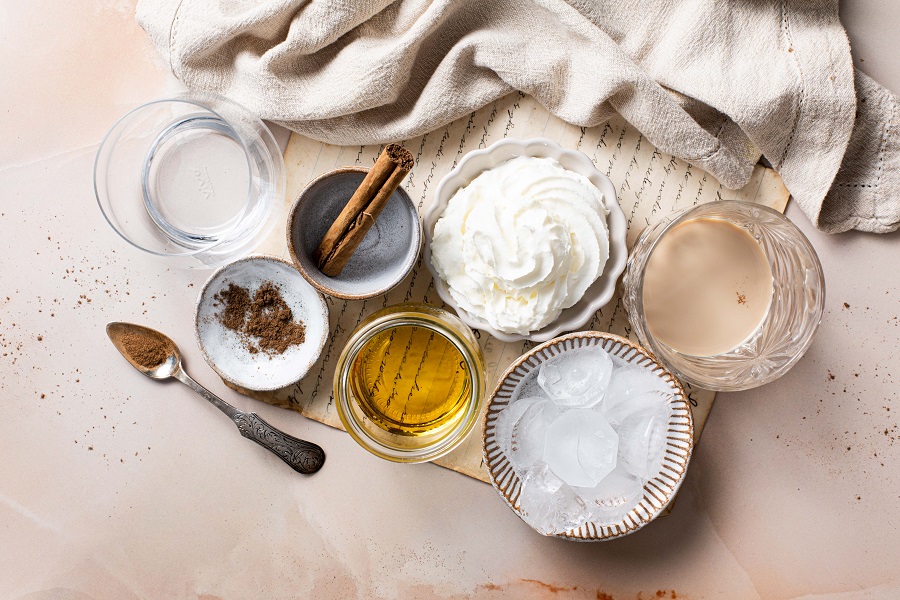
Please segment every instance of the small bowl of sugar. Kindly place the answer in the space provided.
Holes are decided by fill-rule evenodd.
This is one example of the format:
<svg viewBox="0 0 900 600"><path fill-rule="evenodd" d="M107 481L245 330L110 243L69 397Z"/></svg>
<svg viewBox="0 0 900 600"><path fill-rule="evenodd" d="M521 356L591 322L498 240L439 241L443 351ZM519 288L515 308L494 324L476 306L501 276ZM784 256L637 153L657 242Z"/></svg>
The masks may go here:
<svg viewBox="0 0 900 600"><path fill-rule="evenodd" d="M690 405L680 382L645 350L625 338L604 332L589 331L569 334L541 344L519 358L501 378L490 399L485 418L483 452L493 486L520 518L542 535L577 541L605 541L633 533L657 517L674 497L684 477L693 447L693 423Z"/></svg>

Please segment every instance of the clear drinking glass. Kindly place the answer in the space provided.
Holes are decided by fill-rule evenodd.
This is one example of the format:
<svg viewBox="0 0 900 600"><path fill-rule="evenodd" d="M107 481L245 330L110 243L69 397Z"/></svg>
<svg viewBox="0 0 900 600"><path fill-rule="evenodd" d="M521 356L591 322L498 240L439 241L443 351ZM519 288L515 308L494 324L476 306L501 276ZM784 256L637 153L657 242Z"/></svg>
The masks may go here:
<svg viewBox="0 0 900 600"><path fill-rule="evenodd" d="M773 381L788 371L802 356L809 347L823 315L825 286L821 264L809 241L795 225L779 212L756 204L734 201L720 201L700 205L668 216L643 232L632 250L623 280L624 291L623 298L630 321L642 344L654 354L682 379L704 388L723 391L735 391L753 388ZM770 265L773 281L773 293L768 311L758 327L744 342L727 352L713 356L695 356L683 353L654 338L645 319L643 304L644 274L651 255L661 239L680 223L699 218L725 220L747 231L759 244Z"/></svg>
<svg viewBox="0 0 900 600"><path fill-rule="evenodd" d="M285 192L285 169L279 149L270 131L257 117L235 102L211 93L191 93L176 98L154 101L138 107L121 118L109 131L98 150L94 172L95 193L103 215L117 233L135 247L185 267L211 268L247 254L263 240L275 223Z"/></svg>

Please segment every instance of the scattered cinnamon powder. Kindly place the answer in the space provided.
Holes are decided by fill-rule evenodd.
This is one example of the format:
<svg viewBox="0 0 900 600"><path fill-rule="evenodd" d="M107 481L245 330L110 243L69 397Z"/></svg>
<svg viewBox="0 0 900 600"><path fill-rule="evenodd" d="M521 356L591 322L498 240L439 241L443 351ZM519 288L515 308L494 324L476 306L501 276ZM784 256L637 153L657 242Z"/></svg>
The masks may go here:
<svg viewBox="0 0 900 600"><path fill-rule="evenodd" d="M139 333L131 331L127 331L122 335L121 340L127 354L136 362L140 365L148 369L153 368L163 363L166 359L168 355L168 344L166 340L157 334L152 332L143 332Z"/></svg>
<svg viewBox="0 0 900 600"><path fill-rule="evenodd" d="M270 356L281 354L291 347L305 342L305 324L299 320L295 321L292 311L283 298L277 285L269 280L261 284L252 297L247 289L231 283L213 297L225 307L217 316L223 326L238 333L251 354L263 352Z"/></svg>

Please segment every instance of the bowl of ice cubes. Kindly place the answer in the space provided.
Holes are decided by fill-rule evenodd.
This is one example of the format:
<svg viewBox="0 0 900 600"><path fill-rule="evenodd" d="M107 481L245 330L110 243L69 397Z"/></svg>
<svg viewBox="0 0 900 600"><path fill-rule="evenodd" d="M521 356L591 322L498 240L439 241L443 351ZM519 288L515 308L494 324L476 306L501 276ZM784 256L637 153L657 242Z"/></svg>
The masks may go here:
<svg viewBox="0 0 900 600"><path fill-rule="evenodd" d="M485 418L483 452L493 486L518 516L541 534L579 541L604 541L632 533L657 517L674 497L684 477L693 447L693 425L691 408L681 383L647 351L629 340L613 334L589 331L569 334L541 344L517 359L501 378L490 399Z"/></svg>

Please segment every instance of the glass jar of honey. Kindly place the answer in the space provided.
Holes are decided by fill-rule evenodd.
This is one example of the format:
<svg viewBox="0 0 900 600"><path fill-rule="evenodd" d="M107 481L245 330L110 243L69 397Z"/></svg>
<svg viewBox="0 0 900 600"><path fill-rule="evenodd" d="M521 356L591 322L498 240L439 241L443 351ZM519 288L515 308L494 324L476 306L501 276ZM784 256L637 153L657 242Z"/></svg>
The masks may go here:
<svg viewBox="0 0 900 600"><path fill-rule="evenodd" d="M471 330L458 318L444 310L424 304L407 303L386 308L369 316L352 333L339 359L335 373L334 396L340 418L346 430L362 446L377 456L397 462L424 462L440 457L461 443L478 420L484 397L484 363L481 350Z"/></svg>

